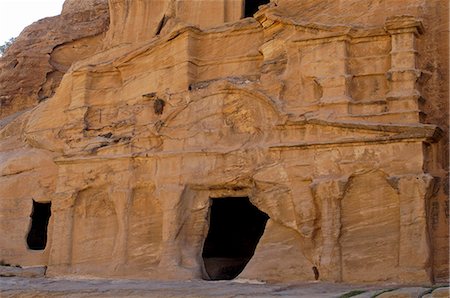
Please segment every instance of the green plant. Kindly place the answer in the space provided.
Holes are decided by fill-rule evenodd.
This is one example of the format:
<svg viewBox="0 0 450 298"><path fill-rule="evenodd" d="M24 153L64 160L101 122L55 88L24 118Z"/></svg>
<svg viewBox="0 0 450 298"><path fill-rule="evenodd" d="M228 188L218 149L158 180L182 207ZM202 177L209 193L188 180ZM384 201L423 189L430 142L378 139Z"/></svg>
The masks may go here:
<svg viewBox="0 0 450 298"><path fill-rule="evenodd" d="M347 298L355 296L363 293L367 291L363 290L354 290L352 291L351 291L340 296L339 298Z"/></svg>
<svg viewBox="0 0 450 298"><path fill-rule="evenodd" d="M392 289L388 289L382 290L378 292L372 296L370 297L373 298L377 297L384 293L390 292L399 289L397 288L390 288Z"/></svg>
<svg viewBox="0 0 450 298"><path fill-rule="evenodd" d="M6 52L9 47L13 44L16 38L10 38L9 40L4 43L4 44L0 46L0 56L3 56Z"/></svg>

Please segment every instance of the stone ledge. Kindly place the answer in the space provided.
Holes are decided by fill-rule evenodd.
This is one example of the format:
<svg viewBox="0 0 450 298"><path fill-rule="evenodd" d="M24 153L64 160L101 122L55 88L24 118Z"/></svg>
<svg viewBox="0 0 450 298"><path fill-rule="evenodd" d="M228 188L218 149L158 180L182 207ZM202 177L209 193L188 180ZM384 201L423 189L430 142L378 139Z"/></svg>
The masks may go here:
<svg viewBox="0 0 450 298"><path fill-rule="evenodd" d="M0 277L18 277L29 278L44 277L45 275L46 270L46 266L21 267L9 266L0 266Z"/></svg>

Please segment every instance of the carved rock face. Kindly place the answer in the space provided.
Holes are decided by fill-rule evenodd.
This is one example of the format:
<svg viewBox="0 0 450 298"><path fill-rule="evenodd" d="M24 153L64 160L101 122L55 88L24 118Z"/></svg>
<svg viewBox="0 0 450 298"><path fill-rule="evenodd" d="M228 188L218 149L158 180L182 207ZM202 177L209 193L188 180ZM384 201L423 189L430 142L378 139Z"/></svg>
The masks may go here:
<svg viewBox="0 0 450 298"><path fill-rule="evenodd" d="M327 1L272 1L250 18L242 19L244 4L239 1L193 1L109 0L111 22L107 31L104 1L67 1L62 15L32 26L52 26L66 20L80 30L73 39L70 32L56 33L57 48L46 37L36 44L29 39L31 26L1 62L0 84L5 95L18 94L5 114L23 111L0 121L0 215L7 220L0 227L0 260L21 265L48 265L48 275L76 274L114 277L166 279L227 279L236 277L272 281L401 282L422 283L447 276L448 234L444 209L446 195L439 178L445 177L445 160L440 157L447 147L445 133L438 127L448 110L437 111L421 103L431 101L443 106L444 84L432 93L424 83L427 76L437 87L435 73L422 71L423 57L446 66L437 46L424 47L422 42L436 40L441 17L436 9L437 2L412 1L408 7L374 0L359 6ZM33 202L52 202L45 249L30 253L27 249L26 240ZM25 77L33 75L44 83L11 84L15 72ZM218 208L216 201L244 197L245 204ZM33 51L42 52L51 47L50 59L28 58ZM236 247L250 249L231 258L234 242L241 244L249 240L250 244ZM39 93L48 97L31 110L25 111ZM21 65L34 65L33 60L48 66L25 72ZM422 123L424 110L431 111L429 124ZM20 97L28 89L32 97ZM341 13L334 16L329 5Z"/></svg>

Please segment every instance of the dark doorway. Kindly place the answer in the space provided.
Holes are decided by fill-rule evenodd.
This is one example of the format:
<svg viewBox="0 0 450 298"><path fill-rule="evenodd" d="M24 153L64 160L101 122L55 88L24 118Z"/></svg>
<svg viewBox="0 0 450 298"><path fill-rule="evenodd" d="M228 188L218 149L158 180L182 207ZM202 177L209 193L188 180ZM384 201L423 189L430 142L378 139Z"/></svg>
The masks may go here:
<svg viewBox="0 0 450 298"><path fill-rule="evenodd" d="M270 3L270 0L245 0L244 17L253 17L254 14L258 11L258 7L262 5Z"/></svg>
<svg viewBox="0 0 450 298"><path fill-rule="evenodd" d="M51 215L51 203L41 203L33 201L33 208L31 216L31 226L27 238L27 244L29 249L34 250L41 250L45 249L47 241L47 230L49 219Z"/></svg>
<svg viewBox="0 0 450 298"><path fill-rule="evenodd" d="M234 278L241 273L253 255L258 242L264 231L269 216L250 203L249 197L229 197L227 198L213 198L210 213L210 225L208 234L204 244L202 256L208 278L212 280L229 280Z"/></svg>

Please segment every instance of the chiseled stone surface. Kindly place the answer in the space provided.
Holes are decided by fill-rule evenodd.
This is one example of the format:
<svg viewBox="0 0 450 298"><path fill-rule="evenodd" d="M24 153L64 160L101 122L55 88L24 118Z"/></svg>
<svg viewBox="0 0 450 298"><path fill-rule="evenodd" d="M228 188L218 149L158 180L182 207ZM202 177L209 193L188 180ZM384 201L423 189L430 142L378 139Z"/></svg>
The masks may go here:
<svg viewBox="0 0 450 298"><path fill-rule="evenodd" d="M448 87L442 74L448 73L448 52L442 44L448 44L448 20L441 2L412 0L406 8L402 2L383 0L374 1L278 0L261 7L253 18L242 18L242 1L109 0L107 10L104 1L67 1L61 17L95 28L76 37L71 45L54 47L50 57L62 78L40 90L48 97L32 109L21 92L9 105L16 114L0 119L0 259L9 264L48 266L47 276L73 276L183 280L208 278L201 253L209 230L211 198L249 197L250 202L270 218L250 261L238 277L271 282L314 281L357 283L389 282L425 284L448 279L448 144ZM26 247L33 202L52 202L45 249L33 252ZM0 84L11 87L12 72L3 64L24 52L17 44L1 62ZM110 28L103 33L109 10ZM48 36L38 40L49 45ZM36 68L36 78L45 73ZM32 90L42 85L29 83ZM22 40L35 44L23 34Z"/></svg>

